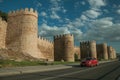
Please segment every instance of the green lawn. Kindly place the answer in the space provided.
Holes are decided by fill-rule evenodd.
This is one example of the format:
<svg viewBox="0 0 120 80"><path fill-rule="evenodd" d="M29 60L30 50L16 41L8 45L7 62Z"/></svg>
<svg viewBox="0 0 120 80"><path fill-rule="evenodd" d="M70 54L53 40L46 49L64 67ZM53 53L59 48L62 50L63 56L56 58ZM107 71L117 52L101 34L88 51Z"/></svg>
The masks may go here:
<svg viewBox="0 0 120 80"><path fill-rule="evenodd" d="M0 68L3 67L18 67L23 66L21 67L26 66L32 66L43 65L54 65L65 64L78 63L80 62L62 62L58 61L52 62L52 64L51 63L47 63L42 61L22 61L20 62L12 60L0 60Z"/></svg>

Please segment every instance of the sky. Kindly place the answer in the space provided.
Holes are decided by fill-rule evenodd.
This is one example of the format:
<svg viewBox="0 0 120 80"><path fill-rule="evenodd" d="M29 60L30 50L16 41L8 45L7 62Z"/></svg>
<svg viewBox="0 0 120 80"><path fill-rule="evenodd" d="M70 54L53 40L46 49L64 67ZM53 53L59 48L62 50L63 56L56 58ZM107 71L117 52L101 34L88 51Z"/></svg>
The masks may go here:
<svg viewBox="0 0 120 80"><path fill-rule="evenodd" d="M101 43L105 42L109 45L107 46L113 46L116 50L116 51L120 53L120 0L0 0L0 10L4 12L8 12L13 10L17 10L27 8L33 8L33 9L38 11L38 29L39 27L38 34L41 36L50 40L53 40L53 36L58 35L67 34L69 33L74 35L74 39L76 47L77 46L79 46L79 42L84 41L92 40L96 40L97 43Z"/></svg>

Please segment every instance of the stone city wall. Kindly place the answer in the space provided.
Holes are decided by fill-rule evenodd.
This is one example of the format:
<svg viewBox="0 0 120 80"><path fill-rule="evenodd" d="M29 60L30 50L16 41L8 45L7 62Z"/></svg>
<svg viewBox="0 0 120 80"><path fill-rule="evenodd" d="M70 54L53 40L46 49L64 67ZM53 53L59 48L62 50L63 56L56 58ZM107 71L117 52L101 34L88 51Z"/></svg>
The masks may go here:
<svg viewBox="0 0 120 80"><path fill-rule="evenodd" d="M5 48L5 43L6 31L7 25L6 21L2 20L1 16L0 19L0 48Z"/></svg>
<svg viewBox="0 0 120 80"><path fill-rule="evenodd" d="M83 59L87 57L89 57L90 53L89 46L89 42L87 41L85 42L80 42L80 47L81 59Z"/></svg>
<svg viewBox="0 0 120 80"><path fill-rule="evenodd" d="M62 60L72 62L74 61L74 56L75 52L79 57L77 58L81 59L87 57L104 58L102 59L114 58L112 59L116 58L116 52L114 48L109 47L108 48L106 43L100 44L96 46L96 41L91 41L81 42L80 44L80 48L76 47L74 47L74 36L70 34L67 34L54 36L54 43L51 42L38 36L38 13L31 8L29 9L27 8L19 10L15 11L13 11L8 13L8 17L7 24L1 17L0 20L0 49L5 48L3 52L6 50L8 50L8 52L12 52L11 51L15 52L17 56L17 54L21 54L29 56L29 55L34 58L40 59L44 59L52 61L54 60L56 61L60 61ZM5 53L0 53L0 54L4 54Z"/></svg>
<svg viewBox="0 0 120 80"><path fill-rule="evenodd" d="M12 11L8 13L8 18L7 23L0 18L0 48L5 48L5 44L8 50L11 50L17 52L18 54L21 53L27 55L27 54L35 58L42 59L40 58L44 59L48 59L53 61L54 59L54 50L53 43L48 41L47 40L42 38L38 38L38 15L37 11L34 11L31 7L30 9L26 8L24 9L19 10L15 11ZM6 44L5 42L6 40Z"/></svg>
<svg viewBox="0 0 120 80"><path fill-rule="evenodd" d="M109 59L114 59L114 54L113 47L112 46L108 46L108 55Z"/></svg>
<svg viewBox="0 0 120 80"><path fill-rule="evenodd" d="M48 41L48 40L41 37L39 37L38 40L38 48L40 52L41 50L42 56L43 58L50 61L54 61L54 45L53 47L54 44L50 41Z"/></svg>
<svg viewBox="0 0 120 80"><path fill-rule="evenodd" d="M80 42L80 46L81 56L82 59L88 57L92 57L97 58L96 45L96 41L88 41L84 42Z"/></svg>
<svg viewBox="0 0 120 80"><path fill-rule="evenodd" d="M108 60L108 54L107 43L102 43L104 44L97 44L97 49L98 59L103 59Z"/></svg>
<svg viewBox="0 0 120 80"><path fill-rule="evenodd" d="M107 60L110 59L115 59L116 57L116 53L115 49L110 46L108 48L107 43L97 44L97 46L95 41L87 41L85 42L80 42L80 49L81 55L81 59L88 57L92 57L96 58L100 60L103 59Z"/></svg>
<svg viewBox="0 0 120 80"><path fill-rule="evenodd" d="M116 51L113 47L113 57L114 59L117 58Z"/></svg>
<svg viewBox="0 0 120 80"><path fill-rule="evenodd" d="M25 9L17 10L18 11L13 11L8 13L8 20L7 33L6 42L7 48L15 49L16 50L25 54L29 54L34 57L39 58L40 56L38 52L37 45L37 41L38 25L38 15L36 11L34 11L31 7L30 9L26 8Z"/></svg>
<svg viewBox="0 0 120 80"><path fill-rule="evenodd" d="M76 47L75 45L74 50L74 52L77 56L79 61L81 58L80 47Z"/></svg>
<svg viewBox="0 0 120 80"><path fill-rule="evenodd" d="M66 35L60 35L54 36L54 59L57 61L61 61L62 60L72 62L74 61L74 39L73 35L69 34L64 34Z"/></svg>

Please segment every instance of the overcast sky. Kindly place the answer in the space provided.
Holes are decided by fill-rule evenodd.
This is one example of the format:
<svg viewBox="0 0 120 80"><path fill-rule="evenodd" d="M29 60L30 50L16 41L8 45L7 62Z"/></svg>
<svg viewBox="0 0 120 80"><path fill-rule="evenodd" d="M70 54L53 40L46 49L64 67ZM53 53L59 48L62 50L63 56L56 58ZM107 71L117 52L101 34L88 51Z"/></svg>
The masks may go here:
<svg viewBox="0 0 120 80"><path fill-rule="evenodd" d="M95 40L98 42L107 42L107 43L115 48L116 48L117 52L120 52L120 0L0 0L0 10L5 11L3 12L8 12L12 10L15 10L28 7L29 8L33 8L38 11L39 19L38 23L39 29L39 35L48 39L53 40L53 36L56 35L61 34L65 34L70 33L74 35L75 41L75 45L79 45L79 43L80 41Z"/></svg>

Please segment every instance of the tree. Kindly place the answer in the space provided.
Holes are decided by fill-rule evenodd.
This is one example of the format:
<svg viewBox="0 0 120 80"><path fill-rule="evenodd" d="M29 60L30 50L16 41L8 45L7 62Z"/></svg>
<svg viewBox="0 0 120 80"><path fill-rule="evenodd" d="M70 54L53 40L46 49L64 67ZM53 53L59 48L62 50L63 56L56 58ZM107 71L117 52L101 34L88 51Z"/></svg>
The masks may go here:
<svg viewBox="0 0 120 80"><path fill-rule="evenodd" d="M78 55L75 53L74 55L75 61L78 61Z"/></svg>
<svg viewBox="0 0 120 80"><path fill-rule="evenodd" d="M3 12L0 10L0 18L1 16L3 20L7 21L8 16L7 13Z"/></svg>

